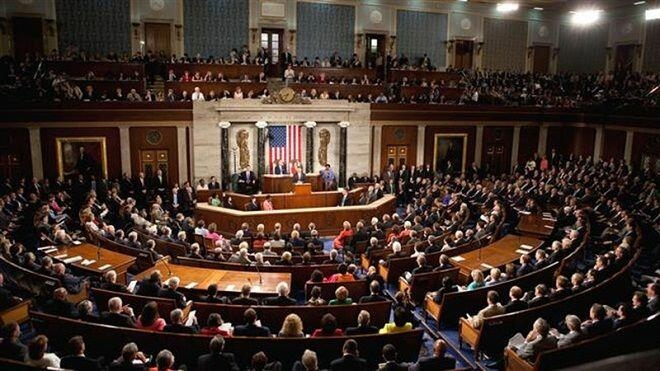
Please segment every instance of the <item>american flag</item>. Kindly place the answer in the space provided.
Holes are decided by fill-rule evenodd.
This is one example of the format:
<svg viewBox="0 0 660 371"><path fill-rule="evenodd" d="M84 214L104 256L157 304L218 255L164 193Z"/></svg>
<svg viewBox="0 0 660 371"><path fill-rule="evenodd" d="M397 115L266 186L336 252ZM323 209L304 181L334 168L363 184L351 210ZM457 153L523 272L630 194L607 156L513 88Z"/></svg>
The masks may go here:
<svg viewBox="0 0 660 371"><path fill-rule="evenodd" d="M272 172L278 160L282 160L288 172L290 170L288 165L290 161L295 160L301 161L302 149L301 125L280 125L278 126L268 126L269 136L269 152L270 170Z"/></svg>

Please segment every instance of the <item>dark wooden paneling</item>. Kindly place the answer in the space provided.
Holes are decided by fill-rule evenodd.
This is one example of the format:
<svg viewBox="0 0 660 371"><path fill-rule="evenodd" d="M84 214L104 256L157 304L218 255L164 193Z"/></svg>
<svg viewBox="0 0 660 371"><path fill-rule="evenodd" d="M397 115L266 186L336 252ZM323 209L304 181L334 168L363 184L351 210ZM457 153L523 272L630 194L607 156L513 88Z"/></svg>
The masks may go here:
<svg viewBox="0 0 660 371"><path fill-rule="evenodd" d="M145 29L146 49L157 53L163 51L165 55L170 55L171 45L170 39L171 33L171 25L168 23L145 23L144 25Z"/></svg>
<svg viewBox="0 0 660 371"><path fill-rule="evenodd" d="M31 152L28 129L20 128L9 128L5 129L0 129L0 178L11 177L15 178L26 177L31 177L32 173Z"/></svg>
<svg viewBox="0 0 660 371"><path fill-rule="evenodd" d="M27 53L40 55L44 53L43 38L43 31L42 18L32 17L13 17L11 20L12 24L14 53L17 60L23 60Z"/></svg>
<svg viewBox="0 0 660 371"><path fill-rule="evenodd" d="M548 151L552 148L556 148L560 153L567 154L571 153L576 155L589 156L593 156L595 141L595 129L586 127L574 127L570 129L570 135L567 135L567 128L560 126L553 126L548 129L548 136L547 147Z"/></svg>
<svg viewBox="0 0 660 371"><path fill-rule="evenodd" d="M409 126L383 126L381 138L381 153L380 170L383 170L387 164L387 146L408 146L409 154L408 152L407 162L408 166L413 165L423 165L416 163L417 149L417 127L408 125Z"/></svg>
<svg viewBox="0 0 660 371"><path fill-rule="evenodd" d="M468 134L466 154L466 168L474 161L475 137L476 126L427 126L425 130L425 143L424 160L425 164L429 164L433 165L434 147L435 143L434 142L436 134Z"/></svg>
<svg viewBox="0 0 660 371"><path fill-rule="evenodd" d="M637 167L641 166L641 162L643 155L651 156L655 159L660 159L660 136L656 134L644 133L635 132L633 138L633 143L631 160L634 166Z"/></svg>
<svg viewBox="0 0 660 371"><path fill-rule="evenodd" d="M179 180L178 157L178 148L177 127L131 127L130 132L131 170L132 174L137 174L141 171L140 166L140 154L142 150L168 150L168 172L167 176L168 184L173 184ZM153 131L159 132L161 140L156 143L150 143L147 139L147 135Z"/></svg>
<svg viewBox="0 0 660 371"><path fill-rule="evenodd" d="M489 163L490 170L497 173L508 172L511 167L511 149L513 137L513 127L486 126L483 131L482 154L482 167Z"/></svg>
<svg viewBox="0 0 660 371"><path fill-rule="evenodd" d="M12 102L10 106L3 107L0 116L0 122L74 122L78 121L91 122L99 121L108 122L163 121L192 122L192 102L175 102L171 103L161 102L142 102L138 103L126 102L70 102L43 104L36 105L32 103L16 103Z"/></svg>
<svg viewBox="0 0 660 371"><path fill-rule="evenodd" d="M626 138L626 132L617 130L604 130L603 136L602 153L602 158L605 159L615 158L616 159L622 159L624 155L625 146Z"/></svg>
<svg viewBox="0 0 660 371"><path fill-rule="evenodd" d="M218 73L222 72L225 78L230 79L241 79L244 75L248 75L252 79L258 76L263 70L263 66L257 65L237 65L205 64L188 63L184 64L167 64L167 70L173 70L177 77L177 78L181 78L186 70L188 71L191 77L198 71L202 77L209 71L213 74L214 77L217 77Z"/></svg>
<svg viewBox="0 0 660 371"><path fill-rule="evenodd" d="M57 177L57 164L56 141L57 137L106 137L107 159L107 167L109 179L119 179L121 174L121 152L118 128L107 127L91 128L77 127L75 128L45 128L41 129L42 158L44 171L44 176L53 179Z"/></svg>
<svg viewBox="0 0 660 371"><path fill-rule="evenodd" d="M300 72L303 72L304 76L313 75L318 81L320 74L324 73L327 79L333 79L340 80L344 78L350 81L354 78L358 79L358 81L365 75L371 80L376 79L376 69L358 68L332 68L310 67L293 67L297 77Z"/></svg>
<svg viewBox="0 0 660 371"><path fill-rule="evenodd" d="M521 126L519 145L517 157L517 163L524 163L527 159L531 158L538 148L539 132L539 126ZM548 150L549 153L549 147Z"/></svg>

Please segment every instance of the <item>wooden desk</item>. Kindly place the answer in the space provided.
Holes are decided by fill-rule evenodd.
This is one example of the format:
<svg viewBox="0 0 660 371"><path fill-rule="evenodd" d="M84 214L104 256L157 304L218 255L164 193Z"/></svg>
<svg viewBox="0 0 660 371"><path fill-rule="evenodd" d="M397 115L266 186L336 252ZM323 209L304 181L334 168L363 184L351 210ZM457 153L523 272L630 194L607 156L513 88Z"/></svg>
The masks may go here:
<svg viewBox="0 0 660 371"><path fill-rule="evenodd" d="M189 97L191 97L195 87L199 87L201 92L205 94L207 98L211 90L215 91L216 97L220 98L225 90L229 91L232 98L236 87L240 87L243 93L245 99L246 99L249 91L253 91L253 99L256 99L267 87L267 83L251 82L201 82L165 82L165 92L166 94L168 89L172 89L175 93L180 94L185 90L188 94Z"/></svg>
<svg viewBox="0 0 660 371"><path fill-rule="evenodd" d="M218 230L224 234L233 235L240 227L241 223L248 222L252 228L261 223L265 224L268 231L276 223L281 223L285 232L291 231L293 224L298 223L304 227L311 222L315 223L319 232L323 236L331 236L339 234L343 221L349 221L354 225L360 219L368 220L375 215L380 217L384 214L391 214L395 209L395 196L387 195L372 204L342 207L331 206L327 207L315 207L292 209L281 209L276 206L274 211L258 211L248 212L211 206L206 203L198 203L196 209L196 219L204 219L207 225L212 222L217 224ZM312 197L319 194L332 194L338 197L339 193L335 192L321 192L299 197ZM296 195L287 195L294 200ZM273 204L277 198L273 197ZM340 200L337 198L335 204Z"/></svg>
<svg viewBox="0 0 660 371"><path fill-rule="evenodd" d="M452 81L457 82L460 80L460 74L453 72L430 71L422 70L409 70L393 69L389 71L389 82L400 82L403 77L407 77L409 81L419 80L426 79L426 81L430 83L433 79L439 82L442 80L448 82Z"/></svg>
<svg viewBox="0 0 660 371"><path fill-rule="evenodd" d="M122 73L126 76L133 76L134 72L138 71L141 77L145 77L145 71L144 64L138 63L115 62L95 61L47 61L44 70L52 69L58 72L65 73L70 76L75 77L81 77L86 76L89 71L93 72L97 78L104 78L109 75L116 79Z"/></svg>
<svg viewBox="0 0 660 371"><path fill-rule="evenodd" d="M345 84L313 83L292 83L288 86L300 94L304 89L309 96L312 89L316 89L318 97L324 90L331 95L337 90L340 94L340 98L345 99L351 94L355 99L360 93L364 99L370 94L374 100L382 92L386 90L384 85L355 85Z"/></svg>
<svg viewBox="0 0 660 371"><path fill-rule="evenodd" d="M293 191L294 195L298 196L303 195L311 195L312 193L312 187L310 183L295 183L293 186ZM324 205L327 206L331 206L329 205Z"/></svg>
<svg viewBox="0 0 660 371"><path fill-rule="evenodd" d="M482 248L451 258L451 263L460 268L459 280L463 283L470 282L470 271L477 269L483 271L487 271L494 267L499 267L518 260L522 254L515 250L525 250L519 246L526 245L532 246L532 249L526 250L532 253L543 244L543 241L534 238L523 236L517 236L509 234L501 239ZM456 261L456 258L462 258L465 260Z"/></svg>
<svg viewBox="0 0 660 371"><path fill-rule="evenodd" d="M262 178L262 193L287 193L293 190L292 176L289 174L280 175L270 174L265 174ZM311 191L321 191L320 175L315 173L311 174L306 174L307 182L311 184Z"/></svg>
<svg viewBox="0 0 660 371"><path fill-rule="evenodd" d="M543 217L541 214L533 214L527 215L519 214L519 221L516 230L520 233L527 236L546 240L552 233L555 227L556 219Z"/></svg>
<svg viewBox="0 0 660 371"><path fill-rule="evenodd" d="M196 64L198 63L174 64L168 63L167 68L169 71L171 68L179 79L187 70L192 77L198 71L203 78L208 70L213 74L216 78L218 74L221 71L226 79L240 79L247 74L252 80L264 71L264 66L256 65L233 65L211 64Z"/></svg>
<svg viewBox="0 0 660 371"><path fill-rule="evenodd" d="M318 79L321 74L325 74L327 79L332 78L339 80L342 78L347 78L350 82L354 77L360 81L365 74L371 81L376 79L376 69L360 68L345 68L323 67L292 67L297 77L300 72L303 72L304 76L313 75Z"/></svg>
<svg viewBox="0 0 660 371"><path fill-rule="evenodd" d="M59 246L57 250L47 254L55 260L63 262L68 258L79 256L87 260L93 260L96 261L86 266L80 261L69 264L70 268L88 275L101 276L109 270L115 270L117 274L117 282L123 284L127 283L127 269L137 261L135 257L108 250L88 243L84 243L77 246L73 245L69 246ZM66 254L66 257L57 258L63 254ZM102 269L99 268L108 265L111 265Z"/></svg>
<svg viewBox="0 0 660 371"><path fill-rule="evenodd" d="M194 267L169 263L165 261L160 261L152 268L140 273L135 276L135 280L139 281L150 276L154 269L158 269L163 275L163 280L165 280L170 276L177 276L180 280L180 289L182 292L189 291L199 294L203 294L207 289L209 285L214 283L218 285L218 291L234 295L240 293L242 286L249 283L252 285L252 292L256 294L269 294L276 295L276 287L279 282L286 282L291 288L291 273L261 272L262 284L259 284L259 274L255 271L222 270L198 267ZM190 283L198 283L193 287L187 287Z"/></svg>
<svg viewBox="0 0 660 371"><path fill-rule="evenodd" d="M259 205L265 200L266 196L270 195L274 208L278 210L285 209L295 209L315 207L334 207L339 203L341 196L341 192L337 191L321 191L323 192L297 193L279 193L267 194L247 195L239 193L225 192L225 195L230 196L237 210L245 210L244 205L250 202L252 197L256 198ZM216 193L222 193L215 190L209 191L197 191L197 198L200 203L206 203L211 196ZM349 191L349 195L355 205L364 190L360 188Z"/></svg>

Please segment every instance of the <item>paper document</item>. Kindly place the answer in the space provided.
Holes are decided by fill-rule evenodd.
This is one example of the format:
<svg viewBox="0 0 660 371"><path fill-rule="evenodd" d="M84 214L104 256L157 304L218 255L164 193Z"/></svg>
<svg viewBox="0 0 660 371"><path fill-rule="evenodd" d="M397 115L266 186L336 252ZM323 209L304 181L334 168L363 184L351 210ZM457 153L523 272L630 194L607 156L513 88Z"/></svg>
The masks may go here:
<svg viewBox="0 0 660 371"><path fill-rule="evenodd" d="M36 250L42 251L49 250L55 248L55 246L51 245L50 246L46 246L40 247Z"/></svg>
<svg viewBox="0 0 660 371"><path fill-rule="evenodd" d="M82 242L80 241L73 241L72 244L77 246L82 244Z"/></svg>
<svg viewBox="0 0 660 371"><path fill-rule="evenodd" d="M481 266L488 269L492 269L494 267L490 265L485 263L483 263L479 266Z"/></svg>
<svg viewBox="0 0 660 371"><path fill-rule="evenodd" d="M88 266L96 262L96 260L88 260L86 259L81 262L81 265L86 266Z"/></svg>
<svg viewBox="0 0 660 371"><path fill-rule="evenodd" d="M69 264L74 263L80 261L81 261L84 259L80 256L74 256L76 257L67 258L63 260L64 263Z"/></svg>
<svg viewBox="0 0 660 371"><path fill-rule="evenodd" d="M235 285L231 284L229 285L227 285L226 288L227 291L233 291L235 289Z"/></svg>
<svg viewBox="0 0 660 371"><path fill-rule="evenodd" d="M108 269L112 267L112 265L108 264L106 264L100 267L97 268L100 270L104 270Z"/></svg>
<svg viewBox="0 0 660 371"><path fill-rule="evenodd" d="M522 249L529 250L533 249L533 246L525 244L521 244L520 247Z"/></svg>
<svg viewBox="0 0 660 371"><path fill-rule="evenodd" d="M461 256L456 256L451 258L453 261L460 262L465 260L466 259Z"/></svg>
<svg viewBox="0 0 660 371"><path fill-rule="evenodd" d="M195 282L192 282L188 284L184 287L187 289L191 289L195 287L199 283Z"/></svg>
<svg viewBox="0 0 660 371"><path fill-rule="evenodd" d="M550 221L554 222L557 220L553 218L549 218L543 217L545 218L541 218L546 221Z"/></svg>
<svg viewBox="0 0 660 371"><path fill-rule="evenodd" d="M516 251L515 249L515 252L521 254L521 255L525 255L525 254L529 253L529 251L521 249L517 249Z"/></svg>
<svg viewBox="0 0 660 371"><path fill-rule="evenodd" d="M194 322L196 319L196 312L197 311L193 310L189 312L188 317L185 324L186 327L192 326Z"/></svg>
<svg viewBox="0 0 660 371"><path fill-rule="evenodd" d="M511 348L518 349L525 341L525 339L521 333L517 333L509 340L508 345Z"/></svg>
<svg viewBox="0 0 660 371"><path fill-rule="evenodd" d="M129 292L134 292L135 289L137 284L137 280L134 280L130 282L127 288Z"/></svg>
<svg viewBox="0 0 660 371"><path fill-rule="evenodd" d="M44 253L49 254L53 253L58 251L58 249L53 247L49 248L51 249L43 250Z"/></svg>
<svg viewBox="0 0 660 371"><path fill-rule="evenodd" d="M554 229L554 226L546 225L544 225L544 227L550 229Z"/></svg>
<svg viewBox="0 0 660 371"><path fill-rule="evenodd" d="M62 259L67 257L68 256L65 252L64 254L61 254L53 256L56 259Z"/></svg>

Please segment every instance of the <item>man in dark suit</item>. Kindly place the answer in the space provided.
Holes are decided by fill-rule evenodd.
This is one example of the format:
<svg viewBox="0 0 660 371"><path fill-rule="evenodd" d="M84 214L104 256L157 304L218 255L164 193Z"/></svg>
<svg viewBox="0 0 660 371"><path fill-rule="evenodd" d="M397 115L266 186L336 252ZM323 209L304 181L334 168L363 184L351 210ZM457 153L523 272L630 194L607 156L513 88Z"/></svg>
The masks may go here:
<svg viewBox="0 0 660 371"><path fill-rule="evenodd" d="M256 197L252 197L250 203L248 203L246 207L246 211L258 211L260 210L260 206L259 205Z"/></svg>
<svg viewBox="0 0 660 371"><path fill-rule="evenodd" d="M391 344L386 344L382 350L382 354L384 361L385 359L385 364L380 367L378 371L407 371L408 367L405 365L397 363L396 360L397 355L396 348Z"/></svg>
<svg viewBox="0 0 660 371"><path fill-rule="evenodd" d="M181 293L177 291L179 286L180 280L177 276L172 276L168 281L168 287L160 290L158 297L174 299L177 307L180 308L186 308L186 300L185 296Z"/></svg>
<svg viewBox="0 0 660 371"><path fill-rule="evenodd" d="M288 284L284 282L280 282L276 287L276 291L278 292L278 296L264 299L262 303L263 305L284 306L288 306L297 305L296 300L289 297L289 289Z"/></svg>
<svg viewBox="0 0 660 371"><path fill-rule="evenodd" d="M274 174L278 175L282 175L287 174L287 170L282 160L278 160L276 165L274 167L274 171L273 169Z"/></svg>
<svg viewBox="0 0 660 371"><path fill-rule="evenodd" d="M121 284L116 283L117 278L117 274L115 270L110 270L104 274L104 281L101 285L100 288L104 290L118 292L123 293L127 293L129 292L126 286Z"/></svg>
<svg viewBox="0 0 660 371"><path fill-rule="evenodd" d="M70 348L71 354L63 357L60 365L62 368L80 371L99 371L103 369L98 360L91 358L85 356L85 344L82 336L73 336L68 343Z"/></svg>
<svg viewBox="0 0 660 371"><path fill-rule="evenodd" d="M550 298L548 296L548 290L546 285L542 284L538 284L535 288L535 297L528 301L529 308L539 306L546 304L550 302Z"/></svg>
<svg viewBox="0 0 660 371"><path fill-rule="evenodd" d="M167 181L162 171L163 170L158 169L155 176L151 179L150 186L151 190L154 194L159 195L163 198L165 198L166 192L169 188L167 184Z"/></svg>
<svg viewBox="0 0 660 371"><path fill-rule="evenodd" d="M1 327L0 336L3 340L0 343L0 358L11 359L15 361L24 362L27 354L27 347L21 343L20 338L21 334L20 327L16 322L11 322Z"/></svg>
<svg viewBox="0 0 660 371"><path fill-rule="evenodd" d="M143 279L140 283L138 288L135 295L146 296L157 297L162 289L161 282L162 276L159 271L155 270L151 274L149 278Z"/></svg>
<svg viewBox="0 0 660 371"><path fill-rule="evenodd" d="M53 298L47 301L45 307L46 312L54 315L72 318L77 318L78 313L73 303L72 303L67 300L68 293L64 286L56 289L53 293Z"/></svg>
<svg viewBox="0 0 660 371"><path fill-rule="evenodd" d="M370 314L365 310L361 310L358 316L358 327L348 327L346 330L346 335L349 336L358 335L375 334L380 330L376 327L370 325ZM362 303L362 300L359 301Z"/></svg>
<svg viewBox="0 0 660 371"><path fill-rule="evenodd" d="M193 334L198 332L198 326L196 320L193 320L193 326L185 326L183 322L183 311L177 308L171 311L170 316L170 324L166 325L163 330L165 332L178 333L189 334Z"/></svg>
<svg viewBox="0 0 660 371"><path fill-rule="evenodd" d="M244 192L242 193L251 194L256 191L256 187L257 181L255 173L251 171L251 167L248 165L239 175L238 181L240 189Z"/></svg>
<svg viewBox="0 0 660 371"><path fill-rule="evenodd" d="M101 312L100 321L101 323L114 326L121 327L136 328L133 309L127 305L123 307L122 299L118 297L114 297L108 300L108 312Z"/></svg>
<svg viewBox="0 0 660 371"><path fill-rule="evenodd" d="M255 299L250 297L251 290L251 286L248 284L246 284L242 287L240 296L232 300L232 304L237 305L241 305L254 306L258 305L258 301Z"/></svg>
<svg viewBox="0 0 660 371"><path fill-rule="evenodd" d="M418 371L437 371L454 369L456 365L456 361L453 357L445 355L447 348L445 341L438 339L434 344L433 356L429 357L420 358L417 363L413 368Z"/></svg>
<svg viewBox="0 0 660 371"><path fill-rule="evenodd" d="M148 188L144 173L140 172L136 178L133 183L133 189L135 196L136 202L138 207L141 208L145 207L147 198L147 190Z"/></svg>
<svg viewBox="0 0 660 371"><path fill-rule="evenodd" d="M359 301L360 304L364 303L368 303L377 302L387 301L387 299L381 295L380 296L381 290L380 285L378 281L374 280L370 282L370 295L367 295L360 298Z"/></svg>
<svg viewBox="0 0 660 371"><path fill-rule="evenodd" d="M506 313L510 313L526 309L528 308L528 303L522 300L523 292L521 288L517 286L512 286L509 291L510 302L504 307Z"/></svg>
<svg viewBox="0 0 660 371"><path fill-rule="evenodd" d="M245 325L239 325L234 328L233 336L238 336L263 337L270 337L270 331L268 327L262 326L258 326L256 323L257 319L257 315L255 309L249 308L244 312L244 316L246 323Z"/></svg>
<svg viewBox="0 0 660 371"><path fill-rule="evenodd" d="M227 370L238 371L239 369L235 361L234 355L231 353L223 353L225 342L224 337L217 335L211 339L209 346L209 353L198 357L198 370L202 371Z"/></svg>
<svg viewBox="0 0 660 371"><path fill-rule="evenodd" d="M212 176L209 181L208 186L209 190L214 189L220 189L221 187L220 183L216 180L215 176Z"/></svg>
<svg viewBox="0 0 660 371"><path fill-rule="evenodd" d="M338 206L350 206L352 205L352 201L349 197L348 192L346 189L343 189L342 192L342 196L339 202Z"/></svg>
<svg viewBox="0 0 660 371"><path fill-rule="evenodd" d="M331 362L331 371L361 371L367 369L367 364L366 360L358 357L358 346L356 340L350 339L344 343L343 348L343 354L341 358L336 359Z"/></svg>

